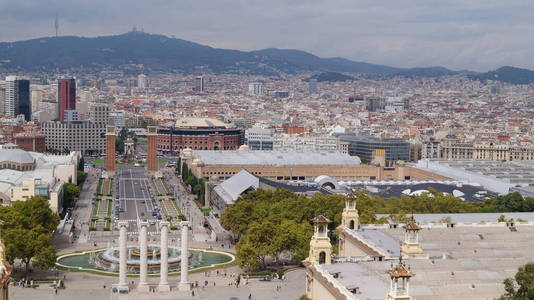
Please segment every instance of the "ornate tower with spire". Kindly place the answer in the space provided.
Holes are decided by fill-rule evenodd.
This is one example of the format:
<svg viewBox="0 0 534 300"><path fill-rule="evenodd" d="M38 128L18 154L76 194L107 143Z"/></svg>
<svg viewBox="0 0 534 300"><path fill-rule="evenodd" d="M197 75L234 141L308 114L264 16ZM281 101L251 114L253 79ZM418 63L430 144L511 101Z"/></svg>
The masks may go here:
<svg viewBox="0 0 534 300"><path fill-rule="evenodd" d="M345 207L342 213L342 221L341 225L344 227L351 229L358 229L359 225L359 216L358 211L356 208L356 199L355 195L351 193L345 199Z"/></svg>
<svg viewBox="0 0 534 300"><path fill-rule="evenodd" d="M412 254L422 254L423 250L419 242L419 238L418 233L421 229L413 220L404 226L405 232L405 237L401 247L401 253L409 255Z"/></svg>
<svg viewBox="0 0 534 300"><path fill-rule="evenodd" d="M312 220L314 224L314 234L310 242L310 249L309 256L306 260L313 263L326 264L330 264L331 260L332 246L330 242L330 238L328 236L328 225L331 221L325 217L321 215L319 215Z"/></svg>
<svg viewBox="0 0 534 300"><path fill-rule="evenodd" d="M409 294L409 282L411 277L415 276L405 265L402 261L401 257L398 264L385 272L390 276L390 291L386 296L386 300L411 300L412 298Z"/></svg>

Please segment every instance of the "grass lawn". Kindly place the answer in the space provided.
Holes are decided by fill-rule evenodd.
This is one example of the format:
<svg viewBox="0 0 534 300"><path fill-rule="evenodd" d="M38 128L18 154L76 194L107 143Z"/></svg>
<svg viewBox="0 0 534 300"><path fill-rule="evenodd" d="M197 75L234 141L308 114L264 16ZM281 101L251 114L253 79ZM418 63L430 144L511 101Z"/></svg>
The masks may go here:
<svg viewBox="0 0 534 300"><path fill-rule="evenodd" d="M116 165L119 166L134 166L135 164L135 162L118 162L117 160ZM105 163L105 159L97 159L92 162L96 165L104 165ZM142 163L139 165L143 165Z"/></svg>
<svg viewBox="0 0 534 300"><path fill-rule="evenodd" d="M97 159L92 162L96 165L104 165L105 161L104 159Z"/></svg>

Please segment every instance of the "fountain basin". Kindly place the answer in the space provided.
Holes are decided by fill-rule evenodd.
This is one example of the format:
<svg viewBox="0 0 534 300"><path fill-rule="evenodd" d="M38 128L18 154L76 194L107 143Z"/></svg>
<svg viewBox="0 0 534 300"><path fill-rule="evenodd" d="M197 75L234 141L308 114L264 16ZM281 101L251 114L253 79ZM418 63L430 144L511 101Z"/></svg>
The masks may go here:
<svg viewBox="0 0 534 300"><path fill-rule="evenodd" d="M110 262L110 265L107 269L101 266L95 265L93 259L112 249L101 249L68 254L57 257L56 266L67 268L72 268L93 273L99 273L107 275L118 275L118 262ZM235 261L235 256L229 253L218 251L202 249L189 248L189 258L190 256L189 270L194 271L226 264L231 263ZM151 265L151 260L149 256L148 263L149 274L159 275L159 261ZM170 275L179 274L180 266L180 260L175 261L176 265L171 270L171 261L169 257L169 273ZM139 270L139 264L128 264L128 275L138 274ZM138 259L138 257L132 256L132 260ZM171 247L169 247L169 256L171 255ZM118 251L117 256L118 259Z"/></svg>

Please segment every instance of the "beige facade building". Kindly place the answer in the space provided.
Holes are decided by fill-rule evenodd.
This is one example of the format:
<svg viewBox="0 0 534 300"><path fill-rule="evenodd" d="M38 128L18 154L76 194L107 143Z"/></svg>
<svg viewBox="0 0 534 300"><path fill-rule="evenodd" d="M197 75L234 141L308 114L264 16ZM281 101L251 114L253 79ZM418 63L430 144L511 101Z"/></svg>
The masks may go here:
<svg viewBox="0 0 534 300"><path fill-rule="evenodd" d="M186 163L196 177L208 179L215 176L221 179L227 179L244 169L252 174L272 180L283 181L314 181L317 177L326 175L338 181L386 180L448 180L447 177L442 176L407 166L400 166L388 168L378 166L362 165L357 157L338 152L304 151L258 151L247 150L225 151L193 151L186 148L181 155L183 163Z"/></svg>
<svg viewBox="0 0 534 300"><path fill-rule="evenodd" d="M57 212L61 211L62 200L63 194L63 182L49 183L37 178L27 180L23 181L21 185L12 187L11 189L10 202L17 201L24 201L32 197L41 196L48 199L50 206L53 211Z"/></svg>
<svg viewBox="0 0 534 300"><path fill-rule="evenodd" d="M508 143L504 144L489 142L472 143L464 142L461 139L453 138L442 139L440 147L441 156L436 158L447 159L466 159L487 160L502 161L525 160L534 160L534 145L510 144ZM432 159L437 157L428 157Z"/></svg>

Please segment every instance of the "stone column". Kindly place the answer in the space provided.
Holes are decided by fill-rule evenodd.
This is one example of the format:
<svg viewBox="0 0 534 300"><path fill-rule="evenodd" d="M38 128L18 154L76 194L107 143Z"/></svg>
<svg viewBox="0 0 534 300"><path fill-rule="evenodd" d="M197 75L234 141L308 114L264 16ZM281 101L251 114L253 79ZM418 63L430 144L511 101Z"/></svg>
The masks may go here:
<svg viewBox="0 0 534 300"><path fill-rule="evenodd" d="M138 225L140 229L139 234L140 260L140 277L138 286L138 290L142 292L149 292L149 286L147 280L147 272L148 274L147 265L147 259L148 261L147 252L147 235L148 225L149 225L147 221L140 221Z"/></svg>
<svg viewBox="0 0 534 300"><path fill-rule="evenodd" d="M170 223L166 221L161 221L160 224L161 237L160 252L161 256L160 261L160 280L158 288L158 291L162 292L166 292L170 291L170 286L168 282L168 232Z"/></svg>
<svg viewBox="0 0 534 300"><path fill-rule="evenodd" d="M180 223L181 227L181 274L179 288L180 291L188 291L191 289L191 285L188 279L188 257L189 259L188 250L188 237L189 221L183 221Z"/></svg>
<svg viewBox="0 0 534 300"><path fill-rule="evenodd" d="M127 232L128 222L122 221L118 223L120 233L119 240L119 279L118 288L122 290L128 289L128 286L126 278L127 272Z"/></svg>

